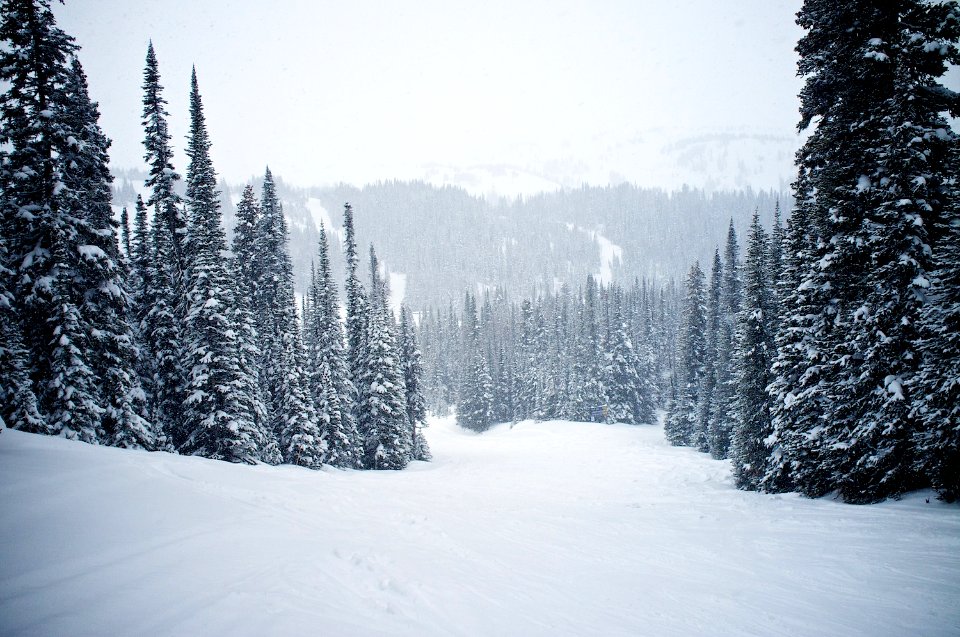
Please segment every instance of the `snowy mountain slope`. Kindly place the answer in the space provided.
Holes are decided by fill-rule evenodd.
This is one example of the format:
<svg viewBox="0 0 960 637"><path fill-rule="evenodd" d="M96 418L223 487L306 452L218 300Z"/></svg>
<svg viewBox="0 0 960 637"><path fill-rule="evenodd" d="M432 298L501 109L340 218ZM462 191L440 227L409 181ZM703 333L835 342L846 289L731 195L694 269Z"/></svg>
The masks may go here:
<svg viewBox="0 0 960 637"><path fill-rule="evenodd" d="M435 421L427 432L437 460L399 472L309 471L294 467L240 466L160 453L129 452L6 430L0 438L0 634L7 635L681 635L949 635L960 625L960 509L914 494L902 501L856 508L831 501L738 492L732 487L726 463L665 444L661 428L549 422L499 426L479 437L445 421Z"/></svg>
<svg viewBox="0 0 960 637"><path fill-rule="evenodd" d="M433 164L423 167L423 180L438 186L456 186L478 196L510 198L579 187L584 183L614 186L624 182L675 190L689 187L707 190L766 189L785 190L796 177L794 154L803 141L801 136L778 130L725 130L706 128L695 130L661 127L594 138L591 149L578 148L578 153L548 157L516 157L514 164L447 165Z"/></svg>

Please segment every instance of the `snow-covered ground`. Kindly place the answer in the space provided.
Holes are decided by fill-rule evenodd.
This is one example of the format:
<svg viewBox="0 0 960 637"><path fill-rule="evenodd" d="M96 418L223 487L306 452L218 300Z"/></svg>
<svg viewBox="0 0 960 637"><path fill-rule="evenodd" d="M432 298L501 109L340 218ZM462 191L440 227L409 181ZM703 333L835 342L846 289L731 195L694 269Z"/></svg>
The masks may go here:
<svg viewBox="0 0 960 637"><path fill-rule="evenodd" d="M960 509L914 493L901 501L858 507L825 500L738 492L731 484L726 463L665 444L661 428L527 421L475 435L439 419L426 431L436 459L401 472L312 471L291 467L248 467L158 453L130 452L5 430L0 445L0 635L655 635L914 636L957 635L960 626Z"/></svg>

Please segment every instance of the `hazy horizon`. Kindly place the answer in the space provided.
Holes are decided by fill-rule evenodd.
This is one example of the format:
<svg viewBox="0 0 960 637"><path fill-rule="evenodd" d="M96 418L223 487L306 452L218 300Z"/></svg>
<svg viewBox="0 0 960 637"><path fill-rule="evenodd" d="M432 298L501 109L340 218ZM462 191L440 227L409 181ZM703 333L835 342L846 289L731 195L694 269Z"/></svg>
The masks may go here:
<svg viewBox="0 0 960 637"><path fill-rule="evenodd" d="M233 182L261 174L267 164L288 182L303 186L344 182L358 185L384 179L412 179L521 192L566 185L629 182L650 186L782 187L792 176L793 151L799 144L795 42L802 32L793 20L800 3L753 0L727 5L691 0L666 5L649 2L491 2L480 6L467 2L377 3L365 0L345 6L302 1L281 4L175 1L143 4L108 0L90 0L53 6L60 26L76 38L105 133L113 139L112 167L133 169L142 165L141 88L146 46L152 38L159 64L178 170L183 171L190 71L196 66L213 145L213 160L218 173Z"/></svg>

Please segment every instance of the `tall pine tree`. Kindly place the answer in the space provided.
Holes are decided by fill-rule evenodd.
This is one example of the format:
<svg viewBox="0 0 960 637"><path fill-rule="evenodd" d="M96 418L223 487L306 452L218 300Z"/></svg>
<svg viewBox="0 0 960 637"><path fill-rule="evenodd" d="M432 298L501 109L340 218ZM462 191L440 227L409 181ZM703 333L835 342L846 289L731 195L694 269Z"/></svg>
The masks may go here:
<svg viewBox="0 0 960 637"><path fill-rule="evenodd" d="M772 427L770 412L770 397L767 391L774 346L772 320L774 316L774 305L769 278L769 251L768 240L759 220L759 215L755 213L751 227L743 275L744 290L742 309L739 317L734 357L736 372L736 391L733 411L735 416L730 453L737 488L758 490L766 471Z"/></svg>
<svg viewBox="0 0 960 637"><path fill-rule="evenodd" d="M187 383L184 410L185 438L180 449L182 453L193 454L236 462L254 463L260 459L268 440L247 403L251 383L242 376L249 371L241 367L241 331L236 323L235 296L229 271L223 256L225 246L216 176L210 157L210 144L195 69L191 76L190 110L191 121L187 149L189 160L186 182L186 199L189 221L184 246L188 256L184 273L184 362Z"/></svg>

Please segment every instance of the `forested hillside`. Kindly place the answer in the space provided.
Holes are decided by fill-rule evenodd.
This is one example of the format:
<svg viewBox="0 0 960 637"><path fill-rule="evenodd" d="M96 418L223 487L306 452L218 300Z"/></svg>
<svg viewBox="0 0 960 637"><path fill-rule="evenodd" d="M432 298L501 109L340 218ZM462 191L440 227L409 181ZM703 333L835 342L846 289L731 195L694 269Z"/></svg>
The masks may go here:
<svg viewBox="0 0 960 637"><path fill-rule="evenodd" d="M477 198L454 186L440 188L421 182L385 182L360 188L344 185L303 189L285 184L279 174L274 177L289 227L290 249L298 292L306 291L321 221L342 239L340 212L345 201L351 203L358 221L357 238L359 247L374 243L387 270L405 276L404 302L413 307L460 305L463 291L501 288L515 298L556 291L563 284L580 285L590 273L602 281L628 283L638 276L659 284L681 279L692 259L706 260L724 240L726 224L732 219L736 228L744 233L755 210L769 224L777 199L789 209L788 194L765 191L706 192L695 188L671 192L628 185L576 188L512 200ZM144 177L129 170L119 172L115 187L114 206L131 206ZM234 224L234 210L243 186L221 182L224 222L229 234ZM331 261L339 279L343 271L342 245L334 240L331 245ZM250 183L258 189L262 180L256 177Z"/></svg>

